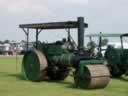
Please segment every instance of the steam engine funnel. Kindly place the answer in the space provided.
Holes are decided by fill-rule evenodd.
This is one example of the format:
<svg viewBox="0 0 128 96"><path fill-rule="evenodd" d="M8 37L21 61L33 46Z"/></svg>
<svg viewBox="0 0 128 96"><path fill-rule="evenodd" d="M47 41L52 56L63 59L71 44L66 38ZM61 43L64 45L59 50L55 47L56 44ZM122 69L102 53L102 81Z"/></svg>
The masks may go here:
<svg viewBox="0 0 128 96"><path fill-rule="evenodd" d="M78 17L78 48L79 50L83 48L84 46L84 26L85 28L84 23L84 18L82 17Z"/></svg>

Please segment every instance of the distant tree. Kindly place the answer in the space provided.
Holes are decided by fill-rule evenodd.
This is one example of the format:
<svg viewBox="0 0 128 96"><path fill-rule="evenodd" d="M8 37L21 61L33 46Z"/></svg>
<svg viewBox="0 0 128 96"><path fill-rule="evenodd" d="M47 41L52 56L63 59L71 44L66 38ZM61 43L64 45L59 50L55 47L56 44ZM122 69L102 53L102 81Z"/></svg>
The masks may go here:
<svg viewBox="0 0 128 96"><path fill-rule="evenodd" d="M3 44L3 41L0 40L0 44Z"/></svg>
<svg viewBox="0 0 128 96"><path fill-rule="evenodd" d="M101 45L104 46L108 44L108 39L102 39L101 43L102 41Z"/></svg>
<svg viewBox="0 0 128 96"><path fill-rule="evenodd" d="M88 41L87 47L90 48L95 48L96 47L96 43L94 41L90 41L89 43Z"/></svg>
<svg viewBox="0 0 128 96"><path fill-rule="evenodd" d="M8 39L3 42L5 43L10 43L10 41Z"/></svg>
<svg viewBox="0 0 128 96"><path fill-rule="evenodd" d="M26 41L25 40L21 40L21 43L25 43Z"/></svg>
<svg viewBox="0 0 128 96"><path fill-rule="evenodd" d="M12 43L16 43L16 41L15 40L11 40Z"/></svg>
<svg viewBox="0 0 128 96"><path fill-rule="evenodd" d="M23 48L25 48L26 44L26 41L25 40L21 40L20 43Z"/></svg>

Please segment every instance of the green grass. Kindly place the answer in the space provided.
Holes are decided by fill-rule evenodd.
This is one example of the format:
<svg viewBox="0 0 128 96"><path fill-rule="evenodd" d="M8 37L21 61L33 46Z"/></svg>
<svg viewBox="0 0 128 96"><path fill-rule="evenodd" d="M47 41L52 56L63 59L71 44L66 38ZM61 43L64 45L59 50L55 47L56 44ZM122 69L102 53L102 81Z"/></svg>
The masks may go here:
<svg viewBox="0 0 128 96"><path fill-rule="evenodd" d="M118 79L112 79L108 86L107 87L103 89L91 90L86 90L75 88L73 86L73 78L69 76L65 81L59 82L46 82L48 81L38 82L39 83L35 82L27 81L23 80L20 76L21 62L22 57L20 56L18 56L18 62L16 65L16 57L14 56L0 56L0 96L128 96L128 79L126 76L125 79L121 79L117 80Z"/></svg>

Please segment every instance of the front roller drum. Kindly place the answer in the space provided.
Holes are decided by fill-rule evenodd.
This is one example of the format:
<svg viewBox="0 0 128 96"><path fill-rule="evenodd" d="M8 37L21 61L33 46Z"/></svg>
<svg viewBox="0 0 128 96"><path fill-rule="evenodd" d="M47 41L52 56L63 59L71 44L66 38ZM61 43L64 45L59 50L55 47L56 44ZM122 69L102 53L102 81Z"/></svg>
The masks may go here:
<svg viewBox="0 0 128 96"><path fill-rule="evenodd" d="M76 71L74 75L74 77L75 83L77 87L89 89L102 88L106 87L110 80L110 74L108 68L104 65L98 64L94 64L96 65L84 65L83 71L84 73L80 75L79 72Z"/></svg>
<svg viewBox="0 0 128 96"><path fill-rule="evenodd" d="M38 51L40 50L32 49L34 50L31 50L27 52L26 53L24 56L22 63L22 76L27 80L36 81L40 81L45 79L46 75L47 61L45 57L42 52Z"/></svg>

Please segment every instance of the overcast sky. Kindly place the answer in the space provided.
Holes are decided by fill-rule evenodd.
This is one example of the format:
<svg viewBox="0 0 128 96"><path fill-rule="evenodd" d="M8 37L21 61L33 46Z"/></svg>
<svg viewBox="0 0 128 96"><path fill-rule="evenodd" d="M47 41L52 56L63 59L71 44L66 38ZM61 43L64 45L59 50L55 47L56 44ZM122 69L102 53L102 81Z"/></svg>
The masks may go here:
<svg viewBox="0 0 128 96"><path fill-rule="evenodd" d="M23 31L19 28L18 27L19 24L28 23L33 23L59 21L76 20L78 16L82 16L85 18L85 22L89 23L89 28L87 29L85 33L96 33L100 32L109 33L123 33L128 32L128 12L127 14L128 8L128 0L0 0L0 40L4 40L7 39L19 41L25 39L25 36ZM57 31L57 33L50 31L51 32L46 31L42 32L40 36L41 41L42 40L48 41L50 40L51 41L57 38L58 37L60 38L66 35L65 34L62 30L59 30L63 32L59 34ZM31 39L32 40L34 40L34 32L32 32ZM74 32L72 34L75 36Z"/></svg>

